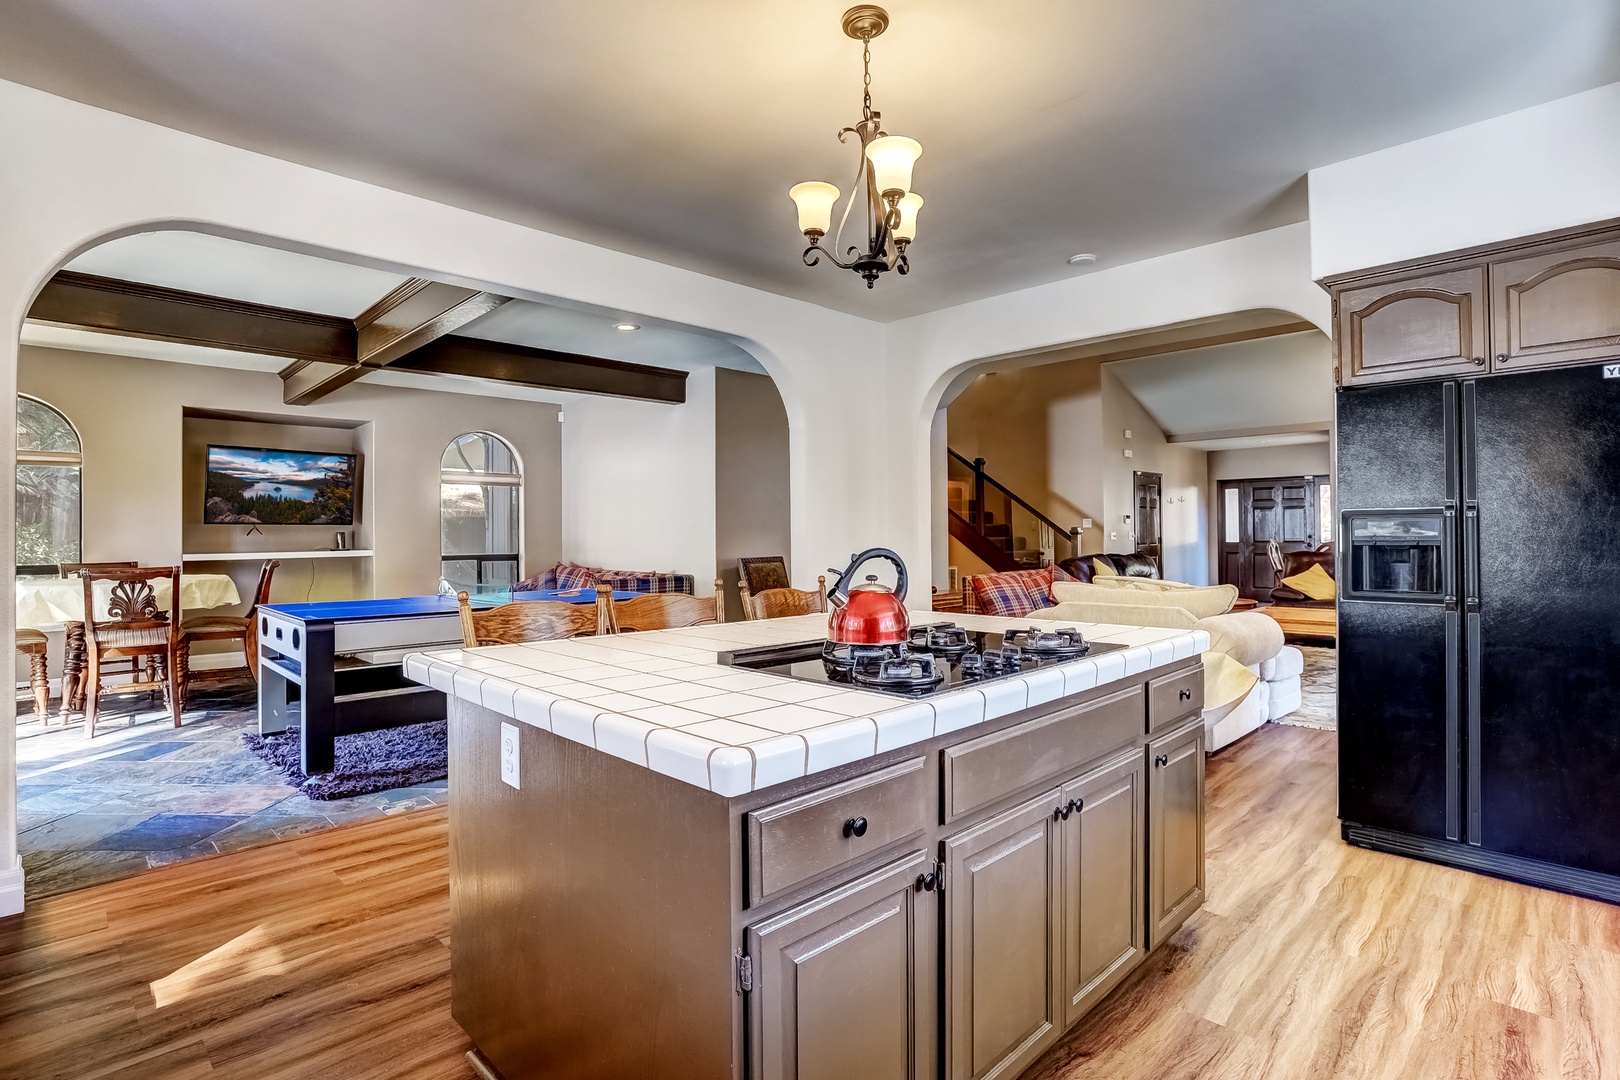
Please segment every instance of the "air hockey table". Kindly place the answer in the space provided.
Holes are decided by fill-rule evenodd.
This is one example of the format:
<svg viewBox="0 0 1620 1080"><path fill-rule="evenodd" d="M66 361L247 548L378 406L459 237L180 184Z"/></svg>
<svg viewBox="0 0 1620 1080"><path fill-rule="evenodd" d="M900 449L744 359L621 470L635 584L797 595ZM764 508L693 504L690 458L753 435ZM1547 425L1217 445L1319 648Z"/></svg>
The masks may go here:
<svg viewBox="0 0 1620 1080"><path fill-rule="evenodd" d="M259 683L258 724L260 734L280 734L292 726L291 702L298 701L302 771L309 776L333 771L336 737L446 718L445 694L405 679L401 662L405 654L426 649L458 647L462 642L458 600L452 596L422 596L384 599L262 605L259 609ZM572 603L595 603L593 589L565 592L494 593L471 599L474 607L483 608L514 600L559 600ZM615 591L614 599L632 599L636 593Z"/></svg>

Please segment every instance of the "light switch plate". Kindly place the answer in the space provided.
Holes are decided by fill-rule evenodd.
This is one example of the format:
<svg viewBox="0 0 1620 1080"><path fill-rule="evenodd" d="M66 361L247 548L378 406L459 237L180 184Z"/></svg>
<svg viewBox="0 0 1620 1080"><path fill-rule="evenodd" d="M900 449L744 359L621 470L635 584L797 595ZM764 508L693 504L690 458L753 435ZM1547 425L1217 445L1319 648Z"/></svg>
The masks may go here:
<svg viewBox="0 0 1620 1080"><path fill-rule="evenodd" d="M500 741L500 780L515 789L520 789L519 764L519 729L517 725L503 722L501 726Z"/></svg>
<svg viewBox="0 0 1620 1080"><path fill-rule="evenodd" d="M1125 458L1132 458L1134 454L1132 449L1127 448L1123 450L1123 454Z"/></svg>
<svg viewBox="0 0 1620 1080"><path fill-rule="evenodd" d="M1093 519L1087 517L1082 519L1081 526L1082 529L1089 529L1093 527Z"/></svg>

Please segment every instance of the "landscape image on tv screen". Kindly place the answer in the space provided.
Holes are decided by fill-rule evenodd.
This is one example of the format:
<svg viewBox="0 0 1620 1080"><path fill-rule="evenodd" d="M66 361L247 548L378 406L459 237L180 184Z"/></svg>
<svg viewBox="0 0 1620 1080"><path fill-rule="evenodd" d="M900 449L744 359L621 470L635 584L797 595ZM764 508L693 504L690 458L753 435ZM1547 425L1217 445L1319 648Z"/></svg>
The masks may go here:
<svg viewBox="0 0 1620 1080"><path fill-rule="evenodd" d="M210 524L311 525L353 525L356 455L314 453L283 450L210 445L207 456L207 477L203 521Z"/></svg>

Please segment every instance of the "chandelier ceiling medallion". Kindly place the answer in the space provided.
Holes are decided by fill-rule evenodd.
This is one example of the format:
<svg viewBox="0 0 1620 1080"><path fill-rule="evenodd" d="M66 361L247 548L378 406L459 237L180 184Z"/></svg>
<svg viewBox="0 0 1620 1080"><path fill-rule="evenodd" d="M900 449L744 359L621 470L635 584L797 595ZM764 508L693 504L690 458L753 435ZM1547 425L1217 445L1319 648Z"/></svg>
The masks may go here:
<svg viewBox="0 0 1620 1080"><path fill-rule="evenodd" d="M860 5L847 10L841 19L845 34L863 43L864 92L861 122L837 133L841 143L852 133L860 138L862 153L850 197L827 248L820 243L830 230L832 214L841 194L837 186L816 180L797 184L789 192L797 207L799 227L810 243L803 253L804 264L815 267L823 256L837 266L860 274L872 289L879 275L892 269L903 275L909 272L907 249L916 236L917 216L924 200L910 190L913 166L923 149L916 140L883 132L880 113L873 110L870 89L871 40L882 34L889 24L888 12L874 5ZM866 202L866 246L849 245L845 262L835 254L850 213L857 201Z"/></svg>

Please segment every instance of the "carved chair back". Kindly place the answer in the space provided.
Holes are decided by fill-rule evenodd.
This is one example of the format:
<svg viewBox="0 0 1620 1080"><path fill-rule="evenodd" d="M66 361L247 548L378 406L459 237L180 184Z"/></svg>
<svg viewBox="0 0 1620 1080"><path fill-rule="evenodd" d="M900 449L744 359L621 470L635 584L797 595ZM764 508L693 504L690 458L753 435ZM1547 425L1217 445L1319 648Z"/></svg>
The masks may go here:
<svg viewBox="0 0 1620 1080"><path fill-rule="evenodd" d="M270 591L275 570L281 565L279 561L274 559L263 562L248 615L251 619L258 607L269 603Z"/></svg>
<svg viewBox="0 0 1620 1080"><path fill-rule="evenodd" d="M739 580L739 588L745 619L752 620L777 618L827 612L826 577L818 576L818 590L802 590L784 587L768 589L756 594L751 591L745 581Z"/></svg>
<svg viewBox="0 0 1620 1080"><path fill-rule="evenodd" d="M515 601L484 610L475 610L471 607L469 594L464 591L457 594L465 648L546 640L556 640L597 633L599 628L600 593L597 604L575 604L559 601Z"/></svg>
<svg viewBox="0 0 1620 1080"><path fill-rule="evenodd" d="M98 571L120 569L133 569L139 566L138 561L113 561L111 562L67 563L58 564L59 575L65 578L76 576L83 570L89 570Z"/></svg>
<svg viewBox="0 0 1620 1080"><path fill-rule="evenodd" d="M713 596L702 598L681 594L648 594L626 601L615 600L608 594L608 616L609 632L615 634L630 631L642 631L701 625L724 622L723 583L716 578Z"/></svg>
<svg viewBox="0 0 1620 1080"><path fill-rule="evenodd" d="M767 556L763 557L743 557L738 559L740 587L757 596L767 590L792 587L784 556Z"/></svg>
<svg viewBox="0 0 1620 1080"><path fill-rule="evenodd" d="M134 651L151 652L167 649L180 623L180 567L148 567L111 569L82 569L77 571L84 588L85 631L88 648L103 654ZM104 617L97 612L96 582L112 582ZM167 604L160 604L157 585L168 582Z"/></svg>

